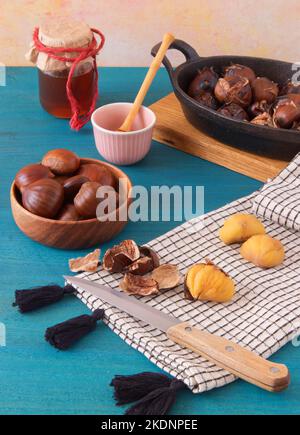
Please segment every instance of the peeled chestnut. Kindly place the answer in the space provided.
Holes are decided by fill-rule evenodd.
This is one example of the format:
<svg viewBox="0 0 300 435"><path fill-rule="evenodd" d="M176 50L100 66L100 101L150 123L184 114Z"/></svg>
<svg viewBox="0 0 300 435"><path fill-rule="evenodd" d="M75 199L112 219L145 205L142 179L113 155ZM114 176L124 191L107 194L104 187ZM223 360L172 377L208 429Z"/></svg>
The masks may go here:
<svg viewBox="0 0 300 435"><path fill-rule="evenodd" d="M104 186L110 186L114 187L115 183L115 180L113 175L109 169L108 169L104 166L96 164L90 163L92 164L85 164L81 165L79 169L78 174L79 175L87 177L90 181L97 182Z"/></svg>
<svg viewBox="0 0 300 435"><path fill-rule="evenodd" d="M56 218L58 219L56 220L67 221L77 221L81 218L74 205L75 204L65 204L67 205L63 206Z"/></svg>
<svg viewBox="0 0 300 435"><path fill-rule="evenodd" d="M80 164L80 159L76 154L71 151L64 149L55 149L48 152L44 157L42 161L42 164L50 169L54 174L61 175L65 175L74 173L78 168Z"/></svg>
<svg viewBox="0 0 300 435"><path fill-rule="evenodd" d="M74 199L74 203L76 210L79 214L81 216L85 218L96 218L96 210L99 203L101 199L96 197L98 188L101 187L101 184L97 182L92 182L90 181L83 184Z"/></svg>
<svg viewBox="0 0 300 435"><path fill-rule="evenodd" d="M18 188L22 191L25 187L34 182L41 179L52 178L54 177L54 174L46 167L40 164L29 164L17 172L15 179L15 183Z"/></svg>
<svg viewBox="0 0 300 435"><path fill-rule="evenodd" d="M52 179L42 179L30 184L24 188L22 195L22 203L25 208L29 211L39 216L47 218L54 218L57 213L62 205L64 198L63 187L59 183Z"/></svg>
<svg viewBox="0 0 300 435"><path fill-rule="evenodd" d="M203 93L198 95L194 97L195 100L206 107L210 108L214 110L217 110L219 106L218 102L210 92L205 92Z"/></svg>
<svg viewBox="0 0 300 435"><path fill-rule="evenodd" d="M287 100L282 100L278 103L274 109L273 119L275 126L286 129L289 129L293 127L294 123L300 121L300 105L289 99L285 99Z"/></svg>
<svg viewBox="0 0 300 435"><path fill-rule="evenodd" d="M204 91L206 92L208 91L212 92L214 89L219 78L219 77L212 67L204 67L203 69L199 70L197 74L193 80L190 84L188 90L188 95L192 97L194 97L200 94Z"/></svg>
<svg viewBox="0 0 300 435"><path fill-rule="evenodd" d="M249 80L250 84L256 79L256 75L254 71L251 68L244 65L237 64L233 64L225 68L225 72L224 77L241 77L245 78Z"/></svg>
<svg viewBox="0 0 300 435"><path fill-rule="evenodd" d="M79 191L81 187L84 183L88 182L90 180L86 177L81 175L76 175L74 176L66 179L63 184L64 191L64 195L66 200L69 201L73 200L76 195Z"/></svg>
<svg viewBox="0 0 300 435"><path fill-rule="evenodd" d="M224 116L238 120L245 121L249 119L247 114L245 110L241 107L235 103L231 103L222 107L218 110L218 113L222 114Z"/></svg>
<svg viewBox="0 0 300 435"><path fill-rule="evenodd" d="M216 85L215 90L215 95L218 101L222 103L228 104L233 103L240 105L242 107L247 107L251 103L252 99L252 93L250 84L248 79L241 77L233 76L219 79Z"/></svg>
<svg viewBox="0 0 300 435"><path fill-rule="evenodd" d="M269 104L273 103L277 97L279 93L279 89L277 84L271 80L265 77L257 77L252 84L252 89L253 93L254 101L260 101L264 100Z"/></svg>

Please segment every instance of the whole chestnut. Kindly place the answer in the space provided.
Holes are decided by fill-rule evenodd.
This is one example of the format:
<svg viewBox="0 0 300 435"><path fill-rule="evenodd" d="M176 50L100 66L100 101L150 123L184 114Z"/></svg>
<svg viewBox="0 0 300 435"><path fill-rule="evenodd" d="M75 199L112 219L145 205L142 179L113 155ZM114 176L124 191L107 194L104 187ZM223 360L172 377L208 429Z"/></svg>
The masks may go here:
<svg viewBox="0 0 300 435"><path fill-rule="evenodd" d="M273 116L273 121L275 125L280 128L289 129L293 127L294 123L300 121L300 106L293 101L287 98L286 100L282 100L275 106Z"/></svg>
<svg viewBox="0 0 300 435"><path fill-rule="evenodd" d="M89 181L90 180L86 177L81 175L76 175L74 176L66 179L63 184L64 192L65 199L68 201L72 201L80 189L83 184Z"/></svg>
<svg viewBox="0 0 300 435"><path fill-rule="evenodd" d="M16 186L20 189L21 193L25 187L34 182L41 179L49 178L53 178L54 174L46 167L40 164L30 164L26 166L19 170L15 177L15 182Z"/></svg>
<svg viewBox="0 0 300 435"><path fill-rule="evenodd" d="M250 84L256 79L256 75L254 71L251 68L244 65L237 64L233 64L225 68L225 72L224 77L241 77L245 78L249 80Z"/></svg>
<svg viewBox="0 0 300 435"><path fill-rule="evenodd" d="M78 169L80 164L80 160L78 156L73 152L66 149L55 149L50 151L43 157L42 164L50 169L54 174L61 175L66 175L74 173Z"/></svg>
<svg viewBox="0 0 300 435"><path fill-rule="evenodd" d="M77 221L81 218L74 205L75 204L65 204L60 211L56 218L57 220L66 221Z"/></svg>
<svg viewBox="0 0 300 435"><path fill-rule="evenodd" d="M49 218L54 218L63 204L64 197L63 188L59 183L52 179L45 178L34 182L24 188L22 195L22 203L25 208L32 213L42 217Z"/></svg>
<svg viewBox="0 0 300 435"><path fill-rule="evenodd" d="M210 93L209 92L205 92L203 93L198 95L194 97L194 100L198 102L204 106L210 108L214 110L217 110L219 106L218 102L214 96Z"/></svg>
<svg viewBox="0 0 300 435"><path fill-rule="evenodd" d="M238 120L244 121L248 121L248 116L246 112L243 108L238 105L234 103L232 103L221 107L218 111L218 113L222 114L224 116Z"/></svg>
<svg viewBox="0 0 300 435"><path fill-rule="evenodd" d="M103 185L104 186L110 186L114 187L115 183L115 180L113 175L111 171L104 166L92 163L87 163L89 164L85 164L81 165L79 169L77 174L83 176L87 177L90 181L97 182Z"/></svg>
<svg viewBox="0 0 300 435"><path fill-rule="evenodd" d="M197 74L190 84L188 90L188 95L192 97L194 97L200 94L204 91L206 92L208 91L213 92L214 89L219 77L212 67L204 67L203 69L199 70Z"/></svg>
<svg viewBox="0 0 300 435"><path fill-rule="evenodd" d="M100 183L90 181L83 184L74 199L74 205L79 215L85 218L96 218L96 210L100 200L97 196L97 191L101 185Z"/></svg>
<svg viewBox="0 0 300 435"><path fill-rule="evenodd" d="M252 84L252 89L253 93L254 101L260 101L264 100L269 104L273 103L276 99L279 93L279 88L277 84L271 80L265 77L257 77Z"/></svg>
<svg viewBox="0 0 300 435"><path fill-rule="evenodd" d="M219 79L216 85L215 90L215 96L219 102L228 104L233 103L240 105L242 107L248 107L252 100L252 93L250 84L248 79L241 77L233 76Z"/></svg>

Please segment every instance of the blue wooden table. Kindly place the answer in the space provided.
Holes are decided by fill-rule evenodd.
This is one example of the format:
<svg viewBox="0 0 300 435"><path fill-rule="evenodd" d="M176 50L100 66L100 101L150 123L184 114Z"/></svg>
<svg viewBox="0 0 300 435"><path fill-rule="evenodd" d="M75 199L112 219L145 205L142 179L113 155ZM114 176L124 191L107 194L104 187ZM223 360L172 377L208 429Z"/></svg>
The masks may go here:
<svg viewBox="0 0 300 435"><path fill-rule="evenodd" d="M68 259L74 256L74 252L56 250L42 246L26 238L15 225L11 216L9 200L9 187L18 169L29 163L39 161L47 150L58 147L70 148L83 157L99 158L94 143L90 124L78 133L70 131L67 121L55 119L41 109L38 102L36 70L31 68L7 68L7 87L0 87L0 157L1 161L0 184L0 227L1 241L0 255L1 261L0 320L6 329L6 347L0 346L0 377L1 381L0 414L122 414L124 409L115 407L109 383L114 375L159 370L143 356L131 348L105 326L100 325L97 330L66 352L59 352L45 342L43 336L47 327L74 316L88 312L87 308L75 298L68 298L56 305L22 316L12 305L14 290L51 282L63 283L62 274L68 272ZM150 153L141 163L124 169L135 183L148 187L153 184L205 185L205 211L210 211L259 188L261 183L226 169L180 152L154 142ZM197 396L187 391L179 393L179 399L172 409L172 414L273 414L282 413L300 414L300 397L299 350L290 344L274 356L274 360L286 363L291 371L292 383L288 391L275 395L263 391L242 381L238 381L228 386ZM100 72L100 104L118 101L132 101L145 73L144 68L103 68ZM139 243L144 243L176 226L175 222L130 223L114 242L127 238L133 238ZM170 86L165 70L160 70L145 103L150 104L170 92ZM102 246L103 252L108 245Z"/></svg>

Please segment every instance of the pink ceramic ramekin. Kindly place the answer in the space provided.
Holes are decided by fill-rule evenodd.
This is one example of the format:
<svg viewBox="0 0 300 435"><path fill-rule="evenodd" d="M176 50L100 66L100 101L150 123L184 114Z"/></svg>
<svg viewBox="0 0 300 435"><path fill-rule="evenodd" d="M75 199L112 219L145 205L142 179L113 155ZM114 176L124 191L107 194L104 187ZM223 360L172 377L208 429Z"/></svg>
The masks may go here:
<svg viewBox="0 0 300 435"><path fill-rule="evenodd" d="M91 118L97 150L107 161L120 165L129 165L137 162L144 158L149 151L151 146L153 128L156 120L155 114L149 108L142 106L133 124L132 131L128 132L122 132L116 131L122 124L133 103L112 103L98 108L93 113Z"/></svg>

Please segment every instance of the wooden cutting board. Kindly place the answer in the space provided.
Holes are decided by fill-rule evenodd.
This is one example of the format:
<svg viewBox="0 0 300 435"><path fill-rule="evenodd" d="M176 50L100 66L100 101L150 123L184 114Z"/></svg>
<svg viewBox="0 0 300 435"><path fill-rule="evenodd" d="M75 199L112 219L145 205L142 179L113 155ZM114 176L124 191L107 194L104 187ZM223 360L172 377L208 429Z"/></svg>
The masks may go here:
<svg viewBox="0 0 300 435"><path fill-rule="evenodd" d="M269 158L256 155L247 151L241 150L225 144L209 136L193 127L186 119L178 101L173 93L152 104L150 107L157 116L157 121L153 138L158 141L185 152L202 158L258 180L264 182L278 174L283 168L287 166L288 162Z"/></svg>

